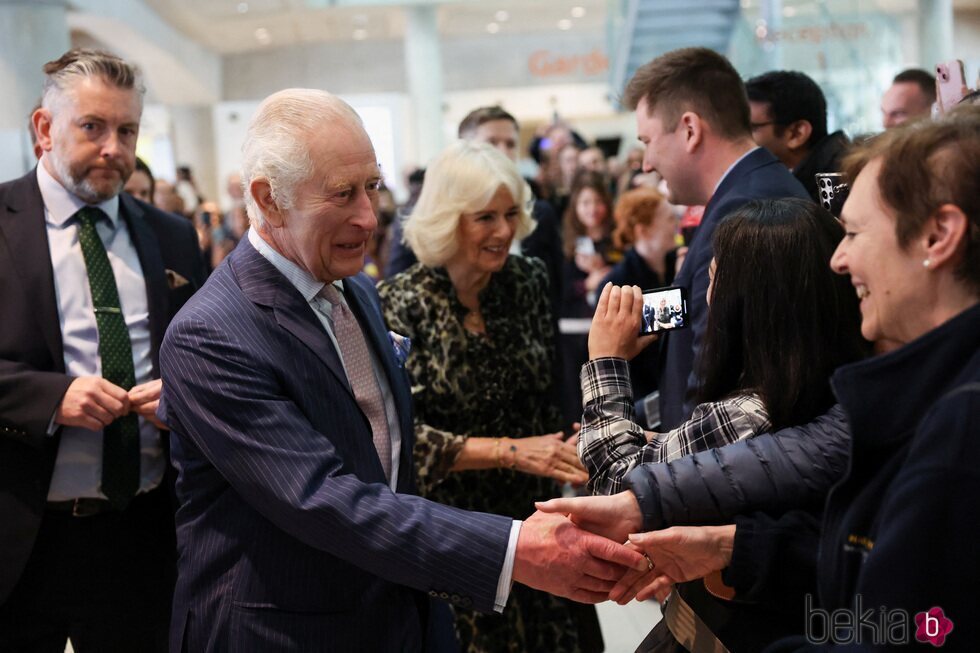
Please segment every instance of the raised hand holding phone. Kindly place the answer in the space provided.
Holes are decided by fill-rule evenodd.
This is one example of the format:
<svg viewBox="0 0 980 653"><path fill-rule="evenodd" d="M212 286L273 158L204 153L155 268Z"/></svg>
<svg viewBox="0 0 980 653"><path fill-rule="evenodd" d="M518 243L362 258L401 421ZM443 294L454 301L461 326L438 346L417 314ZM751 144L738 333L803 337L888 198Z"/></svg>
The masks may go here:
<svg viewBox="0 0 980 653"><path fill-rule="evenodd" d="M657 338L646 336L641 338L639 334L642 317L643 301L641 289L637 286L615 286L611 283L606 283L599 298L589 334L589 358L616 357L630 360Z"/></svg>
<svg viewBox="0 0 980 653"><path fill-rule="evenodd" d="M937 98L940 114L946 113L956 106L969 91L965 78L965 72L963 62L958 59L948 61L937 64L936 69L936 84Z"/></svg>

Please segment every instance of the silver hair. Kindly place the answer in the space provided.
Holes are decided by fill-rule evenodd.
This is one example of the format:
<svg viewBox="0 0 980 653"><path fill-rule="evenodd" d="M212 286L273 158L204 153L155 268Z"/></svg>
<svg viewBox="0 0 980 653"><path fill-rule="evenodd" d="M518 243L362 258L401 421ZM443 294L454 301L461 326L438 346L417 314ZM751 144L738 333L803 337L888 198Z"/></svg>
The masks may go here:
<svg viewBox="0 0 980 653"><path fill-rule="evenodd" d="M263 178L270 184L272 198L280 208L291 208L294 201L294 191L298 185L310 179L314 172L314 162L310 152L310 139L319 132L338 122L361 126L361 120L354 110L341 99L322 90L294 88L278 92L265 99L250 122L242 149L241 181L247 214L252 225L261 226L264 221L264 215L249 191L252 181Z"/></svg>
<svg viewBox="0 0 980 653"><path fill-rule="evenodd" d="M74 48L65 53L58 59L44 65L45 78L42 89L41 107L51 110L65 93L70 91L74 84L83 79L98 78L113 86L124 89L132 89L137 92L141 103L145 90L140 71L137 67L110 53L95 50Z"/></svg>

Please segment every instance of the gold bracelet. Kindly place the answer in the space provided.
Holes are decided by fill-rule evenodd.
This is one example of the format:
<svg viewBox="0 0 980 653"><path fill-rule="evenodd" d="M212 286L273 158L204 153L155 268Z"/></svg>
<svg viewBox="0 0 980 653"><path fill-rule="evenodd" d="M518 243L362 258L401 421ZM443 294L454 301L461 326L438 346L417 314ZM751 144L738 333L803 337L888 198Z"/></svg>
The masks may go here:
<svg viewBox="0 0 980 653"><path fill-rule="evenodd" d="M502 468L503 466L500 454L500 450L501 438L495 438L495 454L496 464L497 468Z"/></svg>

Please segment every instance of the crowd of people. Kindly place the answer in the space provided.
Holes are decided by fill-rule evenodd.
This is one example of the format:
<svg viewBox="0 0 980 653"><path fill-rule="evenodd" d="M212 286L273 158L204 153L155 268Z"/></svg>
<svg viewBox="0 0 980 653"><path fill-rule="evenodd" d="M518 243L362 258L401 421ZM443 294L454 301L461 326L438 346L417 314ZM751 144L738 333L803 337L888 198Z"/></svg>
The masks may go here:
<svg viewBox="0 0 980 653"><path fill-rule="evenodd" d="M400 207L385 187L371 141L354 109L324 90L288 89L265 98L247 128L240 171L228 179L229 211L203 197L188 167L163 182L135 155L143 91L137 68L112 54L76 49L45 65L41 102L30 119L39 165L20 179L0 184L0 300L8 311L0 347L0 651L104 651L603 651L594 602L657 598L664 612L638 651L876 650L921 641L967 651L977 639L973 511L978 509L980 386L980 111L971 97L934 113L935 78L920 69L901 72L881 100L884 133L854 137L830 131L820 85L799 71L773 71L744 80L725 57L709 49L685 47L639 67L621 98L636 117L639 144L617 157L561 121L540 128L526 150L539 166L533 180L521 177L519 122L500 106L474 108L458 126L458 140L409 178L410 197ZM836 192L849 194L838 216L817 180L826 173L841 175ZM865 609L895 620L877 631L860 626ZM592 321L587 332L562 332L561 320Z"/></svg>

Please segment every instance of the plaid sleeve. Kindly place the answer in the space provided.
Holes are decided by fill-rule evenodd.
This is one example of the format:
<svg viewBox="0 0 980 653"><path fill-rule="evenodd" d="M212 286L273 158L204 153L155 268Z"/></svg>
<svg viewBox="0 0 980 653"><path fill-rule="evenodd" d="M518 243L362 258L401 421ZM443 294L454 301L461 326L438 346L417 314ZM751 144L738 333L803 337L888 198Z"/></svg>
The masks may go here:
<svg viewBox="0 0 980 653"><path fill-rule="evenodd" d="M698 405L689 420L669 432L654 434L650 445L658 444L658 457L653 460L645 460L641 462L666 462L697 452L720 447L771 429L771 425L768 419L768 414L760 398L755 394L737 395L736 396L715 402L709 402Z"/></svg>
<svg viewBox="0 0 980 653"><path fill-rule="evenodd" d="M641 464L669 461L694 452L722 446L767 430L770 426L765 408L756 395L741 395L728 399L699 405L687 422L668 432L654 433L649 441L643 428L636 423L628 365L625 360L616 358L601 358L586 362L581 373L583 400L583 419L578 448L579 456L589 472L588 490L594 494L613 494L622 490L623 480L630 470Z"/></svg>
<svg viewBox="0 0 980 653"><path fill-rule="evenodd" d="M593 494L613 494L621 491L622 479L639 461L639 453L647 444L644 430L635 421L632 388L627 360L609 357L590 360L583 366L580 377L583 397L583 417L578 446L579 456L589 473L588 490Z"/></svg>

